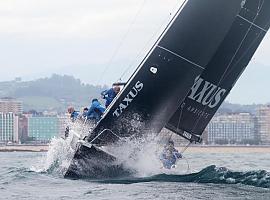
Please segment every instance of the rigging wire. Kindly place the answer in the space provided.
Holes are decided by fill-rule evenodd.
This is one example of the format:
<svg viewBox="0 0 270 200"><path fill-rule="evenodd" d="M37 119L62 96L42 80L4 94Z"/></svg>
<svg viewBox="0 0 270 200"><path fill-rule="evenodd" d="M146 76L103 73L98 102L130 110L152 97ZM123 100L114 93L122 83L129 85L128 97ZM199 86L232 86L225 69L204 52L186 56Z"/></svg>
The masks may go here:
<svg viewBox="0 0 270 200"><path fill-rule="evenodd" d="M185 103L182 103L180 106L181 109L179 115L177 127L176 127L178 131L179 128L182 116L184 105L185 107Z"/></svg>
<svg viewBox="0 0 270 200"><path fill-rule="evenodd" d="M160 35L157 40L150 49L146 55L143 59L127 81L127 83L131 81L131 80L136 74L142 66L142 65L148 57L152 51L153 51L157 44L161 39L162 37L166 32L176 18L181 11L183 7L186 3L189 0L184 0L183 4L181 6L178 10L174 15L170 21L167 25L166 27Z"/></svg>
<svg viewBox="0 0 270 200"><path fill-rule="evenodd" d="M189 174L190 172L190 166L189 162L187 158L183 156L182 160L183 158L186 162L187 166L187 172L186 170L185 174Z"/></svg>
<svg viewBox="0 0 270 200"><path fill-rule="evenodd" d="M108 70L110 68L111 64L119 51L122 46L128 35L131 30L132 26L134 25L136 21L138 16L143 8L145 4L145 2L148 0L143 0L143 1L136 13L134 17L129 25L127 30L121 39L118 45L114 51L108 62L105 67L99 79L98 83L101 84L102 78L103 80L104 75Z"/></svg>
<svg viewBox="0 0 270 200"><path fill-rule="evenodd" d="M188 148L192 143L192 141L190 141L183 149L180 153L183 154Z"/></svg>
<svg viewBox="0 0 270 200"><path fill-rule="evenodd" d="M172 13L176 13L179 9L181 9L183 5L184 5L187 0L186 0L184 1L183 1L180 7L176 6L180 3L178 1L174 4L170 10L171 10L168 17L167 15L164 19L161 24L156 30L149 39L140 51L138 51L137 55L135 57L130 63L128 66L121 75L119 79L117 79L121 81L125 75L129 72L136 62L141 55L145 52L147 47L150 45L151 41L153 41L156 36L157 35L159 34L162 27L164 27L165 22L166 23L168 24L168 20L170 22L172 17ZM173 10L175 9L176 11ZM174 15L173 16L174 18Z"/></svg>

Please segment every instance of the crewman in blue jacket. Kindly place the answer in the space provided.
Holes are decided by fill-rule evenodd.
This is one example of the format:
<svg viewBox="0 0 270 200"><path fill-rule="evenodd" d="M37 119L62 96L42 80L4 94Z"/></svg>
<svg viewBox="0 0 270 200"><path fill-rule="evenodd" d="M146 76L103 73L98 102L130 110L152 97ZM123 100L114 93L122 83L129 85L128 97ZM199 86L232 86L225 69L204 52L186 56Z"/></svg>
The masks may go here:
<svg viewBox="0 0 270 200"><path fill-rule="evenodd" d="M164 168L169 169L174 168L177 160L183 157L180 152L179 154L178 150L174 148L174 143L171 139L166 146L165 144L164 150L160 156L160 159L162 163Z"/></svg>
<svg viewBox="0 0 270 200"><path fill-rule="evenodd" d="M113 100L119 92L120 91L120 87L117 85L115 86L114 87L109 89L110 90L106 90L102 92L101 91L102 98L106 100L105 105L106 109Z"/></svg>
<svg viewBox="0 0 270 200"><path fill-rule="evenodd" d="M69 115L70 113L70 118L72 122L75 122L78 117L79 119L79 111L75 111L74 107L69 107L68 110ZM64 139L66 139L69 135L70 128L68 125L65 130L64 135L65 136Z"/></svg>
<svg viewBox="0 0 270 200"><path fill-rule="evenodd" d="M84 119L88 116L87 115L89 109L87 107L83 108L83 109L82 113L81 118Z"/></svg>
<svg viewBox="0 0 270 200"><path fill-rule="evenodd" d="M92 103L86 115L87 117L87 119L94 120L96 122L100 120L102 114L104 113L105 109L100 103L98 100L99 99L94 99L93 98Z"/></svg>
<svg viewBox="0 0 270 200"><path fill-rule="evenodd" d="M77 118L79 115L79 111L75 111L74 107L70 107L68 108L68 112L70 115L70 119L74 122Z"/></svg>

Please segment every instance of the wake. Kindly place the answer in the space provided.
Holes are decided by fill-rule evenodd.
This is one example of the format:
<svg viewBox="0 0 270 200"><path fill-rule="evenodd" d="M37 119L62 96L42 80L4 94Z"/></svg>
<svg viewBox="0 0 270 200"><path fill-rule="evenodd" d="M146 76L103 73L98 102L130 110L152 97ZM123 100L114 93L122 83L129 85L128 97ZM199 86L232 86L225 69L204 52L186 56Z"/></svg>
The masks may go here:
<svg viewBox="0 0 270 200"><path fill-rule="evenodd" d="M184 175L170 174L158 174L153 176L147 177L132 177L120 179L101 180L97 181L101 183L120 184L131 184L135 183L154 182L179 182L186 183L184 182L195 183L202 183L225 184L241 184L265 188L270 188L270 173L264 170L241 172L232 171L224 167L219 167L212 165L205 168L198 172Z"/></svg>

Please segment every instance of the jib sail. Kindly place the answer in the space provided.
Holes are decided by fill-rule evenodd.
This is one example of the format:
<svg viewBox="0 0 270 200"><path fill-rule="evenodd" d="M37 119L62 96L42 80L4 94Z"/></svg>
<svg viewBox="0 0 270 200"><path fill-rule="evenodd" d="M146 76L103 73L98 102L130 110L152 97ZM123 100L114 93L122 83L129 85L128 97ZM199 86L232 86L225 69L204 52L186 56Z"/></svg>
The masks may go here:
<svg viewBox="0 0 270 200"><path fill-rule="evenodd" d="M92 132L87 139L89 142L97 144L105 144L113 141L119 137L129 136L135 134L142 134L148 130L159 132L166 124L178 107L186 97L195 79L208 67L212 66L208 64L216 54L232 26L235 19L241 8L243 0L204 0L202 1L194 0L185 1L185 5L181 8L167 28L127 83L124 88L107 110L103 117Z"/></svg>
<svg viewBox="0 0 270 200"><path fill-rule="evenodd" d="M190 140L200 141L200 138L205 128L230 91L241 74L248 64L257 48L268 30L270 25L270 1L258 0L247 0L242 2L242 8L235 18L226 36L213 57L206 66L206 68L201 75L196 77L192 86L184 101L180 105L178 109L167 124L166 127L175 132Z"/></svg>

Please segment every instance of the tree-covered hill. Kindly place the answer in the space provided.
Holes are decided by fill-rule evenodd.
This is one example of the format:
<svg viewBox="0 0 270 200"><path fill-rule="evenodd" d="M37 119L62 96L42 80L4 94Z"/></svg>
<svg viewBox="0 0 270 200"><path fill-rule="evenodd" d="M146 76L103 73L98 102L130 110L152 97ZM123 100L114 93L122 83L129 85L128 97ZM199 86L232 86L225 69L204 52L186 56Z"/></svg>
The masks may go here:
<svg viewBox="0 0 270 200"><path fill-rule="evenodd" d="M5 82L0 82L0 97L13 97L23 101L24 110L26 111L31 109L35 109L39 111L50 110L56 110L59 112L63 112L67 106L73 105L78 109L83 106L89 106L90 102L92 98L100 98L100 92L107 87L95 86L91 85L82 83L79 79L75 79L73 76L53 74L50 78L42 78L32 81L27 81L23 82L17 80Z"/></svg>

